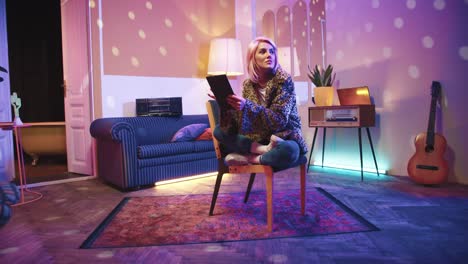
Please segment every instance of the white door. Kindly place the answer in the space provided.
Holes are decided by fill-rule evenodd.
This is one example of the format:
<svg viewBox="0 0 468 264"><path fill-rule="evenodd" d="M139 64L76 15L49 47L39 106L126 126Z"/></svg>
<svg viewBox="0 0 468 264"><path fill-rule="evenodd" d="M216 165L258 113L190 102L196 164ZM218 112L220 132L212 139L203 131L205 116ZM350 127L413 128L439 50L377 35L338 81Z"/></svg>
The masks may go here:
<svg viewBox="0 0 468 264"><path fill-rule="evenodd" d="M12 134L12 131L4 131L0 129L0 181L11 181L14 177L14 158ZM10 88L9 74L1 70L0 71L0 95L0 122L11 122ZM8 71L8 41L7 36L6 13L6 6L5 0L0 0L0 65L4 70Z"/></svg>
<svg viewBox="0 0 468 264"><path fill-rule="evenodd" d="M62 38L63 60L65 99L64 98L67 148L68 171L86 175L92 175L93 171L92 144L89 128L91 121L91 85L89 49L88 12L89 0L61 0Z"/></svg>

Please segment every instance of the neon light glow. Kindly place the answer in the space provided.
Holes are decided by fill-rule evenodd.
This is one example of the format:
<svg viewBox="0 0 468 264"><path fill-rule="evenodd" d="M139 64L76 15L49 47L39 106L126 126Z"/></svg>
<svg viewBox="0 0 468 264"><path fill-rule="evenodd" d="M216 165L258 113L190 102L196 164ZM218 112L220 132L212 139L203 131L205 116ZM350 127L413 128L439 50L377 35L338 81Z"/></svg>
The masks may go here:
<svg viewBox="0 0 468 264"><path fill-rule="evenodd" d="M202 174L198 175L188 176L186 177L169 180L155 182L154 185L157 186L165 185L175 183L187 181L208 177L214 176L217 175L217 172L214 172L210 173Z"/></svg>

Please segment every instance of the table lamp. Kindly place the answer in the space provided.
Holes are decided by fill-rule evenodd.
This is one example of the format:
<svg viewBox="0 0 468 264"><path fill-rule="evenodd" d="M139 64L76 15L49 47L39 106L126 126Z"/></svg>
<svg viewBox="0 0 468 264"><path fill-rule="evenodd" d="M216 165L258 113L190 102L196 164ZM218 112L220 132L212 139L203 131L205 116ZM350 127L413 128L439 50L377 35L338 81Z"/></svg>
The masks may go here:
<svg viewBox="0 0 468 264"><path fill-rule="evenodd" d="M241 48L241 44L239 40L231 38L217 38L210 41L210 47L208 69L208 75L218 75L225 74L228 76L232 76L243 75L243 62L242 58L243 56Z"/></svg>

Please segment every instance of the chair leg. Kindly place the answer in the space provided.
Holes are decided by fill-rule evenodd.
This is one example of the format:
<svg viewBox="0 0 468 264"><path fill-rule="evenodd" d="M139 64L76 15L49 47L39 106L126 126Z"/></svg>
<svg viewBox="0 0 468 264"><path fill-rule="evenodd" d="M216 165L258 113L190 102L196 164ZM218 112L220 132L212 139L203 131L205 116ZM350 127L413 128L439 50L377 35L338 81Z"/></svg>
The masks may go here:
<svg viewBox="0 0 468 264"><path fill-rule="evenodd" d="M306 202L305 198L306 188L306 171L305 164L302 164L300 167L300 184L301 192L300 190L301 200L301 214L304 215L305 215L305 206Z"/></svg>
<svg viewBox="0 0 468 264"><path fill-rule="evenodd" d="M272 232L273 216L273 189L273 171L271 170L267 170L265 171L266 181L267 203L267 227L269 232Z"/></svg>
<svg viewBox="0 0 468 264"><path fill-rule="evenodd" d="M248 200L251 189L255 179L256 173L251 173L247 189L244 200L244 202L245 204Z"/></svg>
<svg viewBox="0 0 468 264"><path fill-rule="evenodd" d="M213 194L210 208L209 215L212 216L213 214L213 213L217 198L221 183L224 172L218 172L218 173L217 177Z"/></svg>

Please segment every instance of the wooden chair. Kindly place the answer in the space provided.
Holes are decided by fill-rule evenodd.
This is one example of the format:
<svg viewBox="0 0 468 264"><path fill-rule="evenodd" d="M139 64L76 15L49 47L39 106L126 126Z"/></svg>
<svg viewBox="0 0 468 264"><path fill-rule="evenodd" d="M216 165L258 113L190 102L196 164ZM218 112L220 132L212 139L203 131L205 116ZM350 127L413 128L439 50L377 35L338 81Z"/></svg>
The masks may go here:
<svg viewBox="0 0 468 264"><path fill-rule="evenodd" d="M259 164L238 165L234 166L227 166L224 161L225 155L221 150L218 142L213 136L213 141L218 161L218 172L212 199L209 215L212 216L216 202L222 179L222 176L226 173L250 173L250 178L244 200L245 204L248 200L249 196L255 177L256 173L263 173L266 177L267 211L267 227L269 232L272 232L273 214L273 176L276 171L273 167ZM305 180L307 157L301 156L296 163L289 167L290 168L298 166L300 167L300 182L301 214L305 215ZM217 102L214 100L209 100L206 104L211 130L214 131L215 126L219 123L219 108Z"/></svg>

